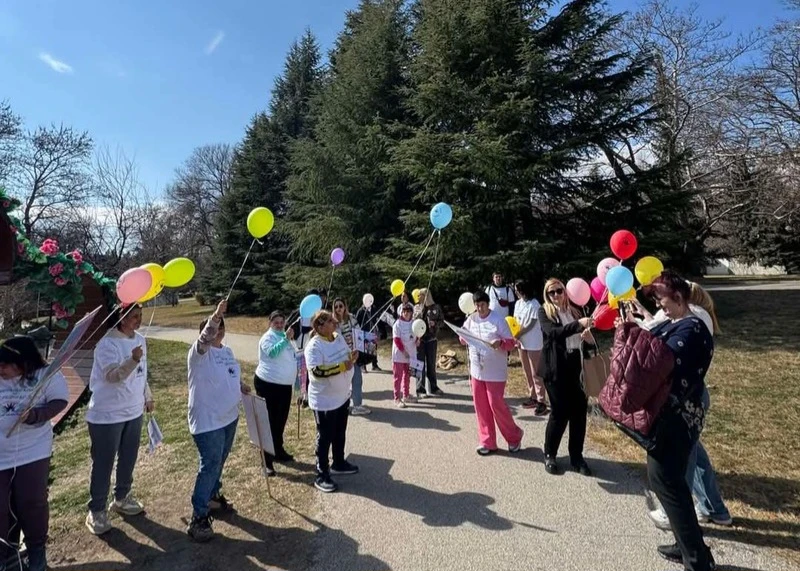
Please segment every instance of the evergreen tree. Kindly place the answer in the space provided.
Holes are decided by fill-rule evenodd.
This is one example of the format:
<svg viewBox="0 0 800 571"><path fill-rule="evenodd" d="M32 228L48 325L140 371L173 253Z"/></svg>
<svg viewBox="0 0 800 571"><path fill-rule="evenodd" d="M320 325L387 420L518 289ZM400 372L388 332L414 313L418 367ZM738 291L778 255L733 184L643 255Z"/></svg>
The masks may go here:
<svg viewBox="0 0 800 571"><path fill-rule="evenodd" d="M408 65L407 23L401 0L362 0L357 9L347 14L346 22L331 54L326 83L315 103L315 136L298 143L292 155L292 175L289 185L289 229L292 239L292 262L284 272L284 286L296 299L307 287L326 287L331 274L330 251L341 246L347 254L345 262L336 272L333 294L344 294L354 301L365 291L385 285L375 268L376 255L384 250L388 236L400 230L398 214L409 202L408 189L404 177L386 169L406 121L403 100L407 83L404 71Z"/></svg>
<svg viewBox="0 0 800 571"><path fill-rule="evenodd" d="M236 153L231 191L221 200L212 265L213 272L208 281L208 288L215 293L226 293L236 274L253 239L245 228L249 211L258 206L268 207L275 216L275 229L252 248L252 253L230 298L232 310L238 312L264 312L289 305L281 287L280 272L287 259L289 247L283 227L286 210L286 185L289 174L289 157L292 145L308 136L312 129L310 107L312 99L320 84L321 76L319 48L312 34L308 30L301 40L292 45L287 56L283 73L276 81L268 113L260 113L254 117Z"/></svg>

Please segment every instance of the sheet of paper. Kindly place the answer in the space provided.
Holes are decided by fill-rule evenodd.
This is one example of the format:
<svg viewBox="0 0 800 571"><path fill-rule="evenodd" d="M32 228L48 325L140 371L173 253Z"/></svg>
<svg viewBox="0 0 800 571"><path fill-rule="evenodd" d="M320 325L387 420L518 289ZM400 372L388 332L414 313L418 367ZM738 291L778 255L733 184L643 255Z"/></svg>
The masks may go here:
<svg viewBox="0 0 800 571"><path fill-rule="evenodd" d="M364 331L360 329L353 330L355 350L356 350L362 353L373 355L377 353L377 335L376 333Z"/></svg>
<svg viewBox="0 0 800 571"><path fill-rule="evenodd" d="M265 400L254 394L242 394L242 400L250 442L261 449L271 454L275 455L275 450L269 423L269 418Z"/></svg>
<svg viewBox="0 0 800 571"><path fill-rule="evenodd" d="M457 326L447 321L444 323L469 345L478 348L495 350L490 343L468 331L462 327Z"/></svg>
<svg viewBox="0 0 800 571"><path fill-rule="evenodd" d="M419 360L412 356L410 359L409 367L410 371L410 376L418 379L422 378L424 367L423 362Z"/></svg>

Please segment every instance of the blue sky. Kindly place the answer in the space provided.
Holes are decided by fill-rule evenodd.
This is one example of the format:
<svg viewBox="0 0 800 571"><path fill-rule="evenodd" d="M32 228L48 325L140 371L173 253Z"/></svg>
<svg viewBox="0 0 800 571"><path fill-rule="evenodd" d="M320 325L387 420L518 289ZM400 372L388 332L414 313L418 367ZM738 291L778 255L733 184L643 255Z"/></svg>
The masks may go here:
<svg viewBox="0 0 800 571"><path fill-rule="evenodd" d="M355 7L359 0L179 0L0 0L0 100L7 99L29 127L59 121L88 131L99 145L118 146L137 159L144 184L158 192L170 181L174 170L196 146L218 142L238 143L251 116L266 106L275 76L280 73L288 45L310 26L326 52L341 28L346 10ZM702 0L700 14L710 18L724 17L732 32L745 32L759 26L768 27L784 10L781 0ZM613 10L634 10L639 3L634 0L609 0ZM690 5L687 0L672 0L679 5Z"/></svg>

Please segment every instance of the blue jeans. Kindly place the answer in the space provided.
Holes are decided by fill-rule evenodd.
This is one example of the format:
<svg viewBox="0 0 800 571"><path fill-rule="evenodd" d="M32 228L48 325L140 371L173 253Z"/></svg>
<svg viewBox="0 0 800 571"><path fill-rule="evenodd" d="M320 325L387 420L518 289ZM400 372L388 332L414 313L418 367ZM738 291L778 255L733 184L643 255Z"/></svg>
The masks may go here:
<svg viewBox="0 0 800 571"><path fill-rule="evenodd" d="M360 366L357 365L353 367L352 388L352 392L351 397L353 406L361 406L363 402L363 374Z"/></svg>
<svg viewBox="0 0 800 571"><path fill-rule="evenodd" d="M198 449L200 463L193 494L191 498L194 516L205 517L209 514L208 502L219 493L222 486L221 481L221 476L224 464L233 445L238 419L222 428L192 436Z"/></svg>
<svg viewBox="0 0 800 571"><path fill-rule="evenodd" d="M698 511L704 515L711 515L729 518L730 514L723 500L716 479L716 475L708 455L699 438L689 455L687 471L687 481L697 501ZM710 396L706 388L703 395L703 405L707 414L710 406Z"/></svg>

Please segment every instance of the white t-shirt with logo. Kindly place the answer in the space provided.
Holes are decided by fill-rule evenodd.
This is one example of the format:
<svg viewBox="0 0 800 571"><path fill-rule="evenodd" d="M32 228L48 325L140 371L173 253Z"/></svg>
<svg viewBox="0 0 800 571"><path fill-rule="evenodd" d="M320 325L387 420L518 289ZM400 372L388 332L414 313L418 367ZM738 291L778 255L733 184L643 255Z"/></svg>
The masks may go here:
<svg viewBox="0 0 800 571"><path fill-rule="evenodd" d="M130 421L143 415L147 382L147 351L145 338L138 333L134 333L134 337L128 337L115 328L110 330L98 343L94 351L94 361L91 373L89 387L92 393L86 415L87 422L94 424L111 424ZM126 378L116 383L107 379L107 374L130 359L133 349L139 346L143 349L143 356Z"/></svg>
<svg viewBox="0 0 800 571"><path fill-rule="evenodd" d="M510 304L516 300L512 287L505 285L498 287L493 284L486 288L486 292L490 298L489 305L490 310L504 319L506 317L510 315Z"/></svg>
<svg viewBox="0 0 800 571"><path fill-rule="evenodd" d="M410 363L410 357L405 355L396 345L394 339L398 339L402 342L403 346L410 356L416 357L416 347L412 329L412 321L406 321L399 319L393 324L392 363Z"/></svg>
<svg viewBox="0 0 800 571"><path fill-rule="evenodd" d="M45 369L40 369L34 380L10 379L0 379L0 470L6 470L48 458L52 455L53 432L50 420L38 425L20 424L10 437L5 436L24 411ZM69 401L69 394L65 377L58 371L49 380L47 386L35 401L34 407L41 406L50 401L59 400Z"/></svg>
<svg viewBox="0 0 800 571"><path fill-rule="evenodd" d="M347 402L350 398L351 384L353 373L352 369L329 377L318 377L314 374L313 367L337 365L350 359L350 350L342 335L336 335L332 342L319 335L315 335L307 345L304 352L309 376L308 391L309 406L312 410L321 411L335 410Z"/></svg>
<svg viewBox="0 0 800 571"><path fill-rule="evenodd" d="M241 385L240 366L231 348L225 345L220 348L209 346L206 352L202 354L197 351L197 343L193 343L187 358L189 395L188 404L188 420L190 433L195 435L216 430L229 425L238 418L241 398Z"/></svg>
<svg viewBox="0 0 800 571"><path fill-rule="evenodd" d="M527 350L538 351L542 350L543 344L543 336L541 327L538 321L538 312L540 305L536 299L518 300L515 305L514 316L523 328L533 322L533 327L519 338L522 349Z"/></svg>
<svg viewBox="0 0 800 571"><path fill-rule="evenodd" d="M507 382L507 372L508 352L499 349L495 350L487 347L469 345L470 376L478 380L496 382ZM481 318L477 313L473 313L464 323L464 328L488 343L504 339L514 339L505 319L492 310L486 318Z"/></svg>

